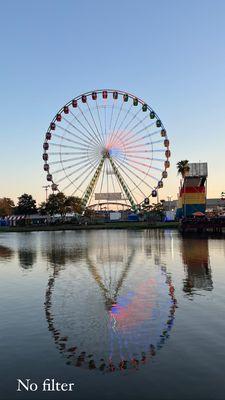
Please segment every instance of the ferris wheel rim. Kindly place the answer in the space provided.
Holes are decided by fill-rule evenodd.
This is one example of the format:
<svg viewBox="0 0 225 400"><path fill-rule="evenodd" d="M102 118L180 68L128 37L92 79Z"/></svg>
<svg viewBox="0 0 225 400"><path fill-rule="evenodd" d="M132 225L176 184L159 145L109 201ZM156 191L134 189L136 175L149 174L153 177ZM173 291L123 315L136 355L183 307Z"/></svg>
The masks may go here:
<svg viewBox="0 0 225 400"><path fill-rule="evenodd" d="M146 102L140 98L126 91L115 89L96 89L91 91L85 92L75 97L62 106L51 121L46 134L47 136L47 133L51 134L52 130L52 124L55 124L57 120L57 115L62 115L65 111L65 107L69 107L74 103L72 102L82 100L83 96L86 96L86 98L92 96L92 100L93 98L93 94L96 93L96 95L105 93L106 91L108 98L108 94L112 94L117 93L117 96L128 96L128 100L130 97L130 99L137 100L138 104L139 104L146 107L146 108L145 112L147 109L150 113L153 112L154 114L154 118L153 116L154 121L156 118L156 126L160 127L161 133L164 131L164 144L166 139L169 143L168 139L167 134L165 127L157 113L155 112L153 108L149 106ZM162 175L165 173L166 177L162 176L159 182L158 180L158 184L154 186L154 189L152 186L152 191L156 191L157 190L164 185L160 186L158 185L167 177L167 173L166 170L170 166L166 167L166 163L170 164L168 160L170 156L170 154L169 145L167 145L165 153L166 157L164 160L151 157L151 161L156 160L165 161L164 162L165 166L163 171L162 169ZM52 190L55 191L62 191L57 187L60 186L56 183L54 178L51 178L46 180L51 181L52 185ZM148 171L141 181L141 178L139 181L139 185L134 185L134 187L132 191L139 187L141 184L145 179L151 167L151 165L149 165ZM62 164L61 154L62 156L61 148L71 147L72 146L60 145L60 160ZM47 154L47 150L44 149L43 158L44 160L44 155ZM48 141L46 137L44 143L43 148ZM145 201L144 200L140 202L136 202L137 204L141 204ZM117 159L116 161L117 165L121 162ZM152 193L147 196L147 199L151 197ZM96 164L93 169L98 168ZM159 126L157 124L158 120L160 122ZM66 177L70 180L66 173L65 173ZM63 114L63 118L68 122L64 116ZM139 132L137 132L132 136L134 136ZM63 140L69 140L64 138L63 136ZM75 192L79 189L75 188ZM151 142L151 144L154 143L158 143L156 142ZM143 120L141 120L141 123L143 123ZM99 142L99 145L101 145L101 142ZM166 152L168 152L168 155L166 155ZM70 181L72 185L74 183ZM144 129L142 130L146 129L148 128L142 128ZM115 136L117 136L117 131ZM65 172L65 169L63 168L64 172ZM111 133L112 136L114 133L113 131L113 134ZM154 151L158 151L160 150L156 150ZM154 123L153 121L152 126ZM150 177L154 178L153 176ZM130 110L127 111L130 112ZM72 115L74 115L73 112ZM138 163L137 160L136 163ZM114 103L113 106L114 108ZM131 109L132 105L130 108ZM90 107L89 110L90 112ZM142 109L144 112L143 108ZM59 126L58 124L57 127ZM53 188L54 185L54 190Z"/></svg>

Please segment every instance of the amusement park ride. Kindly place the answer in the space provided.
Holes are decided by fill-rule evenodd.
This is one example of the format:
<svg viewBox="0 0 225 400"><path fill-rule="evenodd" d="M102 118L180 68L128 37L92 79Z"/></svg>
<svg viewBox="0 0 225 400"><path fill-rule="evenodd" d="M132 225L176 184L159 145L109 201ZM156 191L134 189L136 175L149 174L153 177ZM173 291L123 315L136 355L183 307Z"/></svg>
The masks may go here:
<svg viewBox="0 0 225 400"><path fill-rule="evenodd" d="M142 205L148 205L150 197L157 197L158 189L163 188L163 179L167 178L167 170L170 165L170 157L169 142L166 130L160 118L151 107L138 97L120 90L105 89L87 92L76 97L63 106L57 113L51 122L45 136L43 147L44 170L47 174L47 180L53 192L61 191L68 195L76 196L82 198L83 211L88 207L100 209L104 206L108 209L118 210L120 207L137 212L141 209Z"/></svg>

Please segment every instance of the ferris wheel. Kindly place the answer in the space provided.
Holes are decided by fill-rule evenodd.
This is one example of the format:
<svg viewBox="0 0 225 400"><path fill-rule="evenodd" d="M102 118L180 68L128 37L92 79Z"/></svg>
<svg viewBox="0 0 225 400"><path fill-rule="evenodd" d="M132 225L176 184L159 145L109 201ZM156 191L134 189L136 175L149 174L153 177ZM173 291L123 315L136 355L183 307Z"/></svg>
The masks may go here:
<svg viewBox="0 0 225 400"><path fill-rule="evenodd" d="M83 208L97 206L106 208L111 207L117 208L122 206L137 212L142 203L149 204L150 196L157 197L158 189L163 188L163 179L167 178L167 170L170 166L169 160L170 156L169 143L166 130L161 120L152 108L138 97L120 90L105 89L92 91L83 94L76 97L63 106L57 113L51 122L45 136L43 147L44 170L47 174L47 180L51 185L53 192L59 190L67 195L81 197Z"/></svg>

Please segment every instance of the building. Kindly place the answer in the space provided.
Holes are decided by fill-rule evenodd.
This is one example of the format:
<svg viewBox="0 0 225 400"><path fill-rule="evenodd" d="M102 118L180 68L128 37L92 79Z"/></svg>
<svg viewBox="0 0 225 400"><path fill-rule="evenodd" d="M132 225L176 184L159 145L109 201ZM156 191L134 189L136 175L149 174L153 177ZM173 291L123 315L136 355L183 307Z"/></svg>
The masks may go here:
<svg viewBox="0 0 225 400"><path fill-rule="evenodd" d="M186 173L181 182L178 197L177 209L176 214L176 218L179 219L183 217L187 217L191 216L196 212L200 212L205 213L206 209L206 199L207 177L208 173L207 168L207 163L189 163L189 169L188 173Z"/></svg>

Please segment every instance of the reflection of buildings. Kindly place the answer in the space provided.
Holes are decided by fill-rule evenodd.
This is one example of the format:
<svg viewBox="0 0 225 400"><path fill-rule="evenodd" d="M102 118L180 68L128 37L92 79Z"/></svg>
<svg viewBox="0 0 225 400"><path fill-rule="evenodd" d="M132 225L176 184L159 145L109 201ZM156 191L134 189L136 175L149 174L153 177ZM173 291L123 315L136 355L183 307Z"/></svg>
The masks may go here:
<svg viewBox="0 0 225 400"><path fill-rule="evenodd" d="M186 274L186 278L184 281L184 285L183 290L189 294L193 294L195 290L213 290L213 284L210 265L209 262L209 258L208 239L199 239L183 238L181 245L183 261L185 269Z"/></svg>

